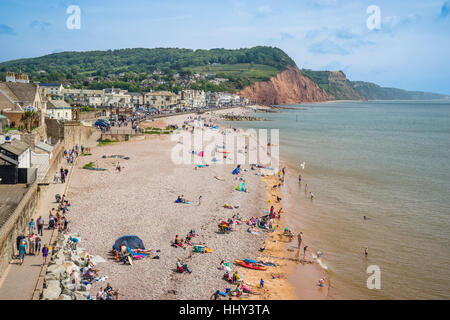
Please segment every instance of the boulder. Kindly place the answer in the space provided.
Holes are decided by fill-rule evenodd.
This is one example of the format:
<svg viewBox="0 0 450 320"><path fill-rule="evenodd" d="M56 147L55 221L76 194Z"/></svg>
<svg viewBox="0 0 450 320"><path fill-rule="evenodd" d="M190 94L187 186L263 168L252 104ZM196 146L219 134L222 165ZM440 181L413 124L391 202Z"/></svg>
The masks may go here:
<svg viewBox="0 0 450 320"><path fill-rule="evenodd" d="M88 300L87 298L88 292L84 292L84 293L82 292L76 291L74 292L75 300Z"/></svg>
<svg viewBox="0 0 450 320"><path fill-rule="evenodd" d="M56 299L59 300L73 300L71 296L63 294L62 294Z"/></svg>
<svg viewBox="0 0 450 320"><path fill-rule="evenodd" d="M46 281L45 284L47 288L53 286L60 287L61 285L60 281L56 280L48 280L50 281Z"/></svg>
<svg viewBox="0 0 450 320"><path fill-rule="evenodd" d="M61 279L62 274L65 272L65 269L63 265L59 264L55 264L50 266L47 268L47 273L53 274L54 275L56 279Z"/></svg>
<svg viewBox="0 0 450 320"><path fill-rule="evenodd" d="M71 270L78 270L78 267L72 262L69 261L64 263L64 268L68 275L69 274L73 271Z"/></svg>
<svg viewBox="0 0 450 320"><path fill-rule="evenodd" d="M55 274L53 273L47 273L45 277L45 280L46 282L52 280L58 280Z"/></svg>
<svg viewBox="0 0 450 320"><path fill-rule="evenodd" d="M43 290L42 297L43 300L52 300L56 299L60 296L61 292L61 288L58 286L51 286L49 287L48 287Z"/></svg>

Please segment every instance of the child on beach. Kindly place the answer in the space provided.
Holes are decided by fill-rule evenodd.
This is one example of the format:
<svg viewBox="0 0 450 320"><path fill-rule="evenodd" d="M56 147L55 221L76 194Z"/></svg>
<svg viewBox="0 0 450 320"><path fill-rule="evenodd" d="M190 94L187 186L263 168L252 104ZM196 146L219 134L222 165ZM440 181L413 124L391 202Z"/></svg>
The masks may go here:
<svg viewBox="0 0 450 320"><path fill-rule="evenodd" d="M47 244L45 244L42 249L43 265L45 265L47 257L49 252L49 248L48 248Z"/></svg>

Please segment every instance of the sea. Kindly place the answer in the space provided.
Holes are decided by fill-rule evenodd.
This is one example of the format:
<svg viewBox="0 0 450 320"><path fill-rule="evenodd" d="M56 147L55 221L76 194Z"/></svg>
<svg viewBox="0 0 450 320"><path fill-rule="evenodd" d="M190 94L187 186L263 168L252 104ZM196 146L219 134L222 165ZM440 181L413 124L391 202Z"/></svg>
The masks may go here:
<svg viewBox="0 0 450 320"><path fill-rule="evenodd" d="M450 299L450 101L434 101L402 101L334 102L315 104L289 105L275 113L256 113L255 116L267 118L271 121L233 122L234 127L261 129L278 129L280 157L287 169L283 203L288 227L296 232L303 231L305 244L314 252L320 251L322 264L327 273L330 286L328 294L328 299ZM294 284L301 279L294 274L290 277ZM310 200L310 192L315 196ZM363 254L368 247L368 255Z"/></svg>

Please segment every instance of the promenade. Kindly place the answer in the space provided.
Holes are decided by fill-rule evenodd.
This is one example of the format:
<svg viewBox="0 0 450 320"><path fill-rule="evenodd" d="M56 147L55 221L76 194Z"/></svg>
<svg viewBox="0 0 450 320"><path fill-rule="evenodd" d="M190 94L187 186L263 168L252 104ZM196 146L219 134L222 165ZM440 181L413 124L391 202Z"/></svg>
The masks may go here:
<svg viewBox="0 0 450 320"><path fill-rule="evenodd" d="M0 281L0 300L30 300L39 296L34 294L36 290L37 294L41 288L37 284L42 271L45 275L46 266L43 266L42 253L34 255L27 254L22 265L19 264L19 260L12 260ZM42 239L42 245L47 244L56 239L52 238L53 232L57 233L57 231L47 229L49 212L52 208L56 208L57 204L55 201L55 194L66 194L71 181L73 169L78 161L78 157L72 165L68 166L64 159L58 168L62 166L69 169L69 175L65 183L51 183L47 186L45 191L41 193L41 197L37 208L33 217L35 221L41 215L45 222ZM94 146L99 136L99 132L96 131L89 140L86 146ZM52 172L50 178L56 173ZM26 236L28 231L24 230Z"/></svg>

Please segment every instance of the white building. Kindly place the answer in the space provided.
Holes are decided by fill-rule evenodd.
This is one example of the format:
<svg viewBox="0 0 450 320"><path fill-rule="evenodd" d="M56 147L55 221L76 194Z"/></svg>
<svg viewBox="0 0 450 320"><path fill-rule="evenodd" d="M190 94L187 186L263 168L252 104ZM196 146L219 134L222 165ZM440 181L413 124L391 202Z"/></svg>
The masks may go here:
<svg viewBox="0 0 450 320"><path fill-rule="evenodd" d="M47 103L47 117L51 118L52 119L64 120L68 121L72 120L72 108L68 103L63 100L49 100Z"/></svg>
<svg viewBox="0 0 450 320"><path fill-rule="evenodd" d="M52 96L58 96L60 95L63 88L62 84L54 83L39 83L39 88L42 96L43 95L44 96L49 94Z"/></svg>
<svg viewBox="0 0 450 320"><path fill-rule="evenodd" d="M13 159L18 162L18 168L31 168L31 152L30 148L27 144L15 139L12 140L4 143L0 147L0 153Z"/></svg>
<svg viewBox="0 0 450 320"><path fill-rule="evenodd" d="M206 93L202 90L184 90L179 93L180 101L180 103L185 106L195 108L206 107L207 103L206 102Z"/></svg>

